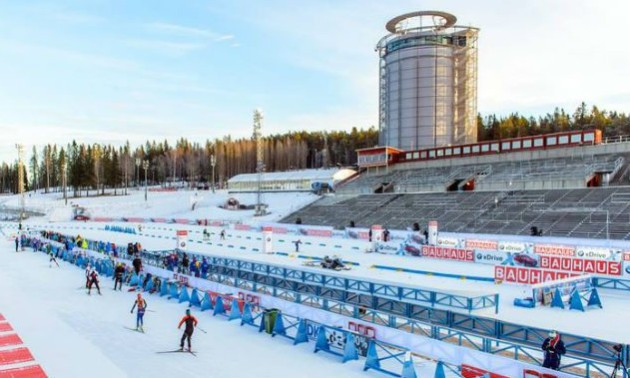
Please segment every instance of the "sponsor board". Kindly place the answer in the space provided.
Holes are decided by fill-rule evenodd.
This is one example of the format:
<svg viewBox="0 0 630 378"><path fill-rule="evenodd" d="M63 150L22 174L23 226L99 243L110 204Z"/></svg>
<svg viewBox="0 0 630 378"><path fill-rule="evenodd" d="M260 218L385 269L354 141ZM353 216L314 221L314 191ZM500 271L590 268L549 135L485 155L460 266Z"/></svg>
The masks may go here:
<svg viewBox="0 0 630 378"><path fill-rule="evenodd" d="M499 378L509 378L489 371L474 367L470 365L462 364L461 367L461 376L464 378L476 378L480 377Z"/></svg>
<svg viewBox="0 0 630 378"><path fill-rule="evenodd" d="M621 251L617 250L613 250L606 248L588 247L584 247L580 246L576 248L576 257L587 259L613 260L620 259Z"/></svg>
<svg viewBox="0 0 630 378"><path fill-rule="evenodd" d="M556 271L561 271L577 273L585 273L607 275L618 276L622 274L621 262L603 260L576 258L552 256L541 256L540 261L540 267L544 269L548 269Z"/></svg>
<svg viewBox="0 0 630 378"><path fill-rule="evenodd" d="M402 250L400 249L404 249L404 245L401 245L401 243L393 242L386 242L388 243L380 242L382 243L377 243L377 251L381 253L390 254L396 254Z"/></svg>
<svg viewBox="0 0 630 378"><path fill-rule="evenodd" d="M623 260L627 262L630 262L630 252L624 252L623 256Z"/></svg>
<svg viewBox="0 0 630 378"><path fill-rule="evenodd" d="M474 262L475 258L474 251L469 249L464 249L444 247L428 246L423 246L421 250L423 257L461 261Z"/></svg>
<svg viewBox="0 0 630 378"><path fill-rule="evenodd" d="M496 251L480 250L475 250L475 262L483 264L495 265L499 265L503 263L506 259L506 253Z"/></svg>
<svg viewBox="0 0 630 378"><path fill-rule="evenodd" d="M505 266L495 266L494 276L495 281L527 285L539 284L540 283L557 280L579 275L580 274L565 272L534 268Z"/></svg>
<svg viewBox="0 0 630 378"><path fill-rule="evenodd" d="M576 248L572 246L559 245L551 244L534 244L534 253L542 255L547 255L560 256L571 257L575 256Z"/></svg>
<svg viewBox="0 0 630 378"><path fill-rule="evenodd" d="M332 237L333 231L332 227L328 229L322 228L314 228L310 227L308 228L300 228L300 232L302 235L318 237Z"/></svg>
<svg viewBox="0 0 630 378"><path fill-rule="evenodd" d="M489 240L471 239L466 239L465 242L465 248L469 249L489 251L498 251L498 241Z"/></svg>
<svg viewBox="0 0 630 378"><path fill-rule="evenodd" d="M444 237L442 237L438 236L437 240L437 244L438 246L447 247L458 248L462 245L460 245L460 240L456 238Z"/></svg>
<svg viewBox="0 0 630 378"><path fill-rule="evenodd" d="M498 245L499 251L506 252L518 253L523 252L528 252L532 250L533 245L530 243L510 241L499 241Z"/></svg>
<svg viewBox="0 0 630 378"><path fill-rule="evenodd" d="M629 278L630 278L630 261L624 261L623 273L624 277Z"/></svg>
<svg viewBox="0 0 630 378"><path fill-rule="evenodd" d="M250 231L252 227L250 225L246 224L235 224L234 226L234 230L241 231Z"/></svg>

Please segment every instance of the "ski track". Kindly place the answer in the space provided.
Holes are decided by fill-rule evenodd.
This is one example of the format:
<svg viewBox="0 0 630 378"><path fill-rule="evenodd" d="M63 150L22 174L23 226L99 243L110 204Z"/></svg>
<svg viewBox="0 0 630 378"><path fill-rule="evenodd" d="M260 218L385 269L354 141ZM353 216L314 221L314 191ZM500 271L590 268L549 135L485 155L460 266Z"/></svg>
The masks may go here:
<svg viewBox="0 0 630 378"><path fill-rule="evenodd" d="M339 357L323 353L313 354L314 342L293 346L290 340L258 333L257 328L241 325L237 321L229 322L223 317L214 318L210 313L191 309L207 335L197 330L193 336L193 349L198 352L197 357L185 354L160 355L154 352L177 349L182 332L176 328L186 306L155 295L145 295L149 308L155 311L145 314L146 334L128 330L123 327L135 327L136 315L130 312L136 292L114 292L112 280L102 278L102 296L77 289L84 281L83 271L65 262L61 263L61 268L48 268L48 258L43 254L26 251L17 254L11 249L12 245L3 239L0 243L0 265L3 271L0 275L0 311L8 318L48 375L52 377L212 377L223 378L252 376L261 377L353 377L382 376L374 372L363 372L363 359L342 364Z"/></svg>

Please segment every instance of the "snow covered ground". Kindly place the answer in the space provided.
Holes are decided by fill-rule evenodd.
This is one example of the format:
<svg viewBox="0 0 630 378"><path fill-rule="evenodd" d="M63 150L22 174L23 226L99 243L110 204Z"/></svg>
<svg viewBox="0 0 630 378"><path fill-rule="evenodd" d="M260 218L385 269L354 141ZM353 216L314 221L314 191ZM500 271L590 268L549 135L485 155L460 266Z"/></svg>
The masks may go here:
<svg viewBox="0 0 630 378"><path fill-rule="evenodd" d="M630 309L629 292L601 290L600 293L604 309L594 309L584 312L538 307L532 310L513 306L513 299L527 295L523 286L507 285L496 285L492 283L372 269L372 265L376 264L421 270L487 277L493 277L493 267L489 265L475 264L463 262L378 254L367 254L354 250L336 250L335 253L350 261L357 262L361 265L338 274L359 278L391 282L406 286L413 286L454 293L483 294L499 292L500 296L500 313L495 315L493 309L477 310L474 314L547 329L556 329L563 333L575 334L621 343L630 338L630 327L612 327L611 324L624 324ZM203 242L201 232L204 227L183 225L145 225L142 235L137 235L103 231L104 224L71 222L50 224L48 228L71 234L80 234L85 237L125 244L138 241L148 250L161 250L173 248L175 243L171 238L175 233L174 229L187 229L192 231L188 237L196 242L190 243L192 251L217 255L223 255L270 263L307 268L302 266L305 260L293 257L294 245L290 236L276 236L273 249L278 252L288 252L290 256L262 254L251 249L261 247L261 241L255 240L259 233L242 231L227 231L227 241L221 242L216 234L208 242ZM304 255L321 257L331 253L324 248L318 248L318 243L313 243L312 246L302 245L299 252ZM309 237L299 237L303 242L308 241Z"/></svg>
<svg viewBox="0 0 630 378"><path fill-rule="evenodd" d="M174 192L148 192L148 202L144 201L144 190L128 189L128 195L114 195L97 196L91 191L91 197L70 198L66 207L61 193L51 193L47 194L29 192L25 197L25 204L26 208L47 214L46 219L53 221L67 221L72 219L72 205L76 205L86 208L91 217L165 217L197 219L248 220L254 216L254 210L235 211L218 208L229 198L237 198L241 204L252 205L256 203L256 193L241 193L229 194L224 190L215 192L183 190ZM256 219L263 221L276 221L320 198L312 193L293 192L289 193L264 193L262 202L269 205L270 214ZM19 195L0 197L0 207L5 206L15 208L19 206ZM193 201L197 202L195 210L191 210Z"/></svg>
<svg viewBox="0 0 630 378"><path fill-rule="evenodd" d="M24 252L15 253L11 242L3 237L0 241L0 291L0 310L8 319L50 377L203 377L239 378L244 377L352 377L383 376L373 371L363 372L363 359L342 364L339 358L325 353L313 354L313 342L293 347L290 340L270 337L252 327L242 327L237 323L193 309L193 313L199 320L199 327L208 333L196 331L193 337L193 350L197 351L197 357L184 353L160 354L155 352L177 349L181 332L176 328L186 306L154 295L145 296L150 311L145 314L145 335L124 328L135 326L135 315L129 312L136 294L125 291L113 292L111 280L102 279L103 296L85 294L83 272L76 267L61 261L61 268L49 267L47 257L41 253ZM435 366L418 364L418 376L428 376Z"/></svg>

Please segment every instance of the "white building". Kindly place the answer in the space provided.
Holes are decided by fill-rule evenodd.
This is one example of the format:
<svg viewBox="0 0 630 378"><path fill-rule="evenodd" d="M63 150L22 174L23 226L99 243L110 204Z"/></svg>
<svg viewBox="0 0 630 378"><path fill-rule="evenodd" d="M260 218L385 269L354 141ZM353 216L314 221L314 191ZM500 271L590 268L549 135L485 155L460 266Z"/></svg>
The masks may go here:
<svg viewBox="0 0 630 378"><path fill-rule="evenodd" d="M332 169L316 169L298 170L282 172L266 172L262 174L261 183L261 189L268 192L273 191L313 191L326 186L333 190L338 183L356 174L355 170L334 168ZM252 192L257 190L258 186L258 173L252 173L250 174L242 174L235 176L228 180L228 192Z"/></svg>

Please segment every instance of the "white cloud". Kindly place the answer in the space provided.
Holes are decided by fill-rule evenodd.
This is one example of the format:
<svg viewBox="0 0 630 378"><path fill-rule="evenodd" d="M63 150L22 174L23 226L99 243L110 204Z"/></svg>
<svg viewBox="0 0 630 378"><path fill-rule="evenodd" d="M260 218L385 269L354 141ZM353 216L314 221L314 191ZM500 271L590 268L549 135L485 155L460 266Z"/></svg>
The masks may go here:
<svg viewBox="0 0 630 378"><path fill-rule="evenodd" d="M160 53L180 55L191 51L203 49L207 46L203 43L181 42L175 42L158 40L140 39L134 39L123 42L130 47L149 50Z"/></svg>
<svg viewBox="0 0 630 378"><path fill-rule="evenodd" d="M199 28L164 22L155 22L153 23L144 24L145 27L152 31L173 36L208 39L218 42L233 39L236 37L231 34L222 34L206 29Z"/></svg>

